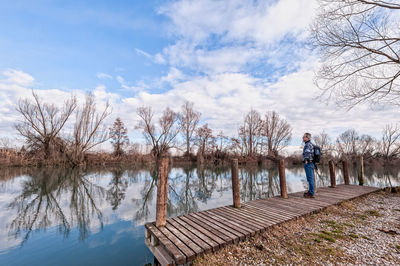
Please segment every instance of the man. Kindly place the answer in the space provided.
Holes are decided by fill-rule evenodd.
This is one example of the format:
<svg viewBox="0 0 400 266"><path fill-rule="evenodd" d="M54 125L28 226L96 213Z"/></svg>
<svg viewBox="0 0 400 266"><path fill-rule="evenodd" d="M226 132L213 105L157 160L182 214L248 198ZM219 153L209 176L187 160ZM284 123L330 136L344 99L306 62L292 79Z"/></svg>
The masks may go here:
<svg viewBox="0 0 400 266"><path fill-rule="evenodd" d="M308 192L304 193L304 197L309 198L315 198L314 183L314 170L315 166L313 161L314 149L314 148L311 142L311 134L306 132L303 136L303 140L305 144L303 150L303 162L306 175L308 183L309 183L309 188Z"/></svg>

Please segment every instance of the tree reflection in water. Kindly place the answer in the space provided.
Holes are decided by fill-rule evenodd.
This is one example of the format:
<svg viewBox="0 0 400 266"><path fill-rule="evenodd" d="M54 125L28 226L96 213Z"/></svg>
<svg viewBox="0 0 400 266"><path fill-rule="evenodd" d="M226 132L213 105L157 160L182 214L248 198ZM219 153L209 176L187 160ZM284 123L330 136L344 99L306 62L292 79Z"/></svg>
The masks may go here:
<svg viewBox="0 0 400 266"><path fill-rule="evenodd" d="M140 192L140 198L133 198L132 201L135 206L136 206L137 210L136 210L134 219L136 222L147 221L150 212L149 209L149 205L153 200L153 194L156 193L156 190L158 171L156 167L152 167L154 168L150 169L149 174L142 183L143 183L143 187Z"/></svg>
<svg viewBox="0 0 400 266"><path fill-rule="evenodd" d="M104 189L98 185L94 184L78 169L73 169L45 168L39 170L31 171L29 180L23 182L21 194L15 198L13 202L8 206L17 210L17 214L9 226L9 234L16 238L23 235L22 245L28 240L32 232L36 230L44 230L51 226L56 226L59 232L67 237L71 229L76 226L79 231L79 239L82 240L86 238L94 216L102 229L103 225L103 219L102 214L96 205L95 199L100 199L104 197Z"/></svg>
<svg viewBox="0 0 400 266"><path fill-rule="evenodd" d="M107 191L107 198L106 196L107 201L109 201L112 207L112 210L117 210L119 205L121 204L121 202L125 197L126 190L128 186L128 182L127 179L123 176L125 171L121 168L114 169L116 170L111 171L113 177L109 185L109 189Z"/></svg>

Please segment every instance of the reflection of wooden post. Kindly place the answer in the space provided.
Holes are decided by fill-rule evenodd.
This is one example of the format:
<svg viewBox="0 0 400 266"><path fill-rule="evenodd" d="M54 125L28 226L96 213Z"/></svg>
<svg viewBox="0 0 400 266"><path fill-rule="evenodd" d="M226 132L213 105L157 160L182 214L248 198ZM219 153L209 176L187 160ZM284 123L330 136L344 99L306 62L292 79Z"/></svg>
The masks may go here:
<svg viewBox="0 0 400 266"><path fill-rule="evenodd" d="M332 160L330 160L329 163L330 176L331 180L331 187L334 188L336 187L336 182L335 169L334 164Z"/></svg>
<svg viewBox="0 0 400 266"><path fill-rule="evenodd" d="M359 159L360 166L359 181L359 185L362 186L364 185L364 171L363 156L361 155Z"/></svg>
<svg viewBox="0 0 400 266"><path fill-rule="evenodd" d="M288 198L287 193L286 181L285 172L285 162L282 158L279 162L279 170L280 186L281 196L284 198Z"/></svg>
<svg viewBox="0 0 400 266"><path fill-rule="evenodd" d="M347 161L342 161L343 168L343 172L344 180L345 185L349 185L350 183L348 169L348 165Z"/></svg>
<svg viewBox="0 0 400 266"><path fill-rule="evenodd" d="M314 169L314 193L317 193L317 189L316 176L317 171L318 170Z"/></svg>
<svg viewBox="0 0 400 266"><path fill-rule="evenodd" d="M232 185L233 201L233 205L235 208L239 208L241 207L240 196L239 180L238 173L238 159L233 159L232 162L232 169L231 167L232 175Z"/></svg>
<svg viewBox="0 0 400 266"><path fill-rule="evenodd" d="M165 226L166 222L167 200L167 194L168 172L168 158L166 157L162 157L159 162L158 171L157 197L156 210L156 226Z"/></svg>

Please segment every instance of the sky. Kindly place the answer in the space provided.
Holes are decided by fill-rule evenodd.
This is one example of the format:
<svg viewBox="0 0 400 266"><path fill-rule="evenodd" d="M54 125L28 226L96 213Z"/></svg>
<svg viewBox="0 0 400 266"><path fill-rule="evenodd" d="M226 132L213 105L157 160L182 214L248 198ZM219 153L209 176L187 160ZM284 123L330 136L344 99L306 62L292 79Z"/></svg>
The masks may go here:
<svg viewBox="0 0 400 266"><path fill-rule="evenodd" d="M151 106L158 116L166 106L178 112L182 104L188 100L194 103L194 107L203 114L201 123L208 123L216 134L222 129L226 135L235 136L245 114L253 108L263 114L274 109L293 126L293 139L290 145L297 146L301 144L301 137L304 132L318 133L324 130L334 138L348 128L379 138L384 125L398 122L398 108L360 105L348 111L323 98L317 98L322 92L313 84L314 74L320 64L317 54L306 45L309 27L319 6L314 0L281 0L249 1L245 0L213 1L209 0L195 1L184 0L172 1L149 0L145 1L22 1L16 0L2 2L0 12L0 136L11 137L17 135L13 125L21 119L15 109L19 98L30 97L32 88L47 102L60 104L72 94L83 100L84 93L90 91L95 94L100 109L109 100L113 111L107 122L111 125L115 117L120 117L128 128L131 142L144 140L134 128L138 121L136 109L141 106Z"/></svg>

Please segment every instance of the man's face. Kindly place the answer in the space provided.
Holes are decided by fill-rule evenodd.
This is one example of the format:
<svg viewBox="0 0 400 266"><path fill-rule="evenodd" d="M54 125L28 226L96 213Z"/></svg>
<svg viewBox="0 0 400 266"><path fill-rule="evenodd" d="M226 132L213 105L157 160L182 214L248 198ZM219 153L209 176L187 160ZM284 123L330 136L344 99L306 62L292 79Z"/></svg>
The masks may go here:
<svg viewBox="0 0 400 266"><path fill-rule="evenodd" d="M309 140L309 138L305 135L303 135L303 141L305 142Z"/></svg>

